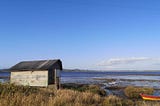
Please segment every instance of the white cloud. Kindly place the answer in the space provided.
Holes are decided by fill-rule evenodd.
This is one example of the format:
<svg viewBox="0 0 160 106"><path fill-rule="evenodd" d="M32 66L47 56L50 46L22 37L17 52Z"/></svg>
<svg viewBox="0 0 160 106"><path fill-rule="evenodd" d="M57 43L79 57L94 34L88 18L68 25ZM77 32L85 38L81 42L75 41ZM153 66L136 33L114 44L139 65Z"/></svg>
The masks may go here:
<svg viewBox="0 0 160 106"><path fill-rule="evenodd" d="M100 65L104 66L108 65L107 66L117 65L124 64L128 64L138 62L149 60L153 60L151 58L143 57L133 57L129 58L113 58L106 61L101 62L99 65L102 66Z"/></svg>
<svg viewBox="0 0 160 106"><path fill-rule="evenodd" d="M112 58L107 60L101 61L102 62L98 63L98 67L102 68L103 67L105 69L138 69L142 70L145 69L143 70L149 69L147 70L154 69L152 70L156 69L160 69L160 58L156 58L142 57L129 57L127 58Z"/></svg>

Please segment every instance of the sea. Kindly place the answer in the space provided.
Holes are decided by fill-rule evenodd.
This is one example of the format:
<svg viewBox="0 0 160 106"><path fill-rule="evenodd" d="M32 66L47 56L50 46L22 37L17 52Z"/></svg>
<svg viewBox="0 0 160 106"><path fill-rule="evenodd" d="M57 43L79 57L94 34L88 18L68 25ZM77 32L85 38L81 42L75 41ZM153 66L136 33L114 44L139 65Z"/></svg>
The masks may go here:
<svg viewBox="0 0 160 106"><path fill-rule="evenodd" d="M160 89L160 70L159 72L157 71L154 72L153 70L152 72L146 71L141 72L133 71L134 72L129 71L113 72L115 71L99 72L92 71L90 72L66 72L62 71L60 75L61 77L61 83L70 83L87 84L98 84L104 86L123 86L121 87L129 86L134 85L132 86L137 86L152 87L158 89ZM5 82L9 82L9 80L10 72L0 72L0 82L4 83Z"/></svg>
<svg viewBox="0 0 160 106"><path fill-rule="evenodd" d="M128 86L135 86L152 87L158 89L160 89L160 72L148 72L150 71L144 72L136 72L138 71L132 72L125 72L127 71L121 72L117 72L109 71L111 72L106 71L108 72L62 72L61 75L61 82L64 83L71 83L88 84L97 84L105 86L119 86L123 87Z"/></svg>

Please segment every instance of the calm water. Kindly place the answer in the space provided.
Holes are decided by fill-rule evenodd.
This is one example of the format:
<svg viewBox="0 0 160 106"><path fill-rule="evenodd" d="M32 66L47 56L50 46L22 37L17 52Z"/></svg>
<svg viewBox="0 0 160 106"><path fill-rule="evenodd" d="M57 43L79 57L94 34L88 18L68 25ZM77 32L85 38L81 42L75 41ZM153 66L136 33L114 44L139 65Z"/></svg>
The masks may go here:
<svg viewBox="0 0 160 106"><path fill-rule="evenodd" d="M115 86L116 85L124 86L132 85L137 86L147 86L156 88L160 89L160 72L61 72L61 82L64 83L74 83L91 84L101 84L106 86L110 86L110 83L113 83L111 82L107 82L107 79L113 79L115 80L114 83L116 82ZM10 76L10 73L8 73L0 72L0 76ZM1 78L0 81L3 82L7 81L9 79L5 79Z"/></svg>
<svg viewBox="0 0 160 106"><path fill-rule="evenodd" d="M9 80L10 73L8 72L0 72L0 82L3 82L1 83L6 82ZM7 79L7 77L8 77L8 78Z"/></svg>
<svg viewBox="0 0 160 106"><path fill-rule="evenodd" d="M152 87L160 89L160 72L62 72L61 75L61 79L62 83L74 83L91 84L101 84L107 86L129 86L127 85L141 86ZM107 79L113 79L116 81L112 82L107 82ZM117 84L112 85L109 83L115 83Z"/></svg>

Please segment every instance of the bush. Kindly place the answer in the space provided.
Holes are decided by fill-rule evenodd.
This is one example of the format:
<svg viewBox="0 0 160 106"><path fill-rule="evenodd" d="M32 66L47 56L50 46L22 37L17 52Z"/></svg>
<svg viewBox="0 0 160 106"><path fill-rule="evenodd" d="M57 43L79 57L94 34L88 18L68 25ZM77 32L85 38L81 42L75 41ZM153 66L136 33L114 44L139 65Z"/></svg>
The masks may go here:
<svg viewBox="0 0 160 106"><path fill-rule="evenodd" d="M87 90L86 91L92 92L92 93L101 95L102 96L106 96L106 92L98 86L96 85L89 85Z"/></svg>
<svg viewBox="0 0 160 106"><path fill-rule="evenodd" d="M124 91L125 95L129 98L133 99L137 99L140 98L140 94L139 96L140 93L149 94L153 94L154 90L153 88L149 88L137 87L129 86L125 88Z"/></svg>

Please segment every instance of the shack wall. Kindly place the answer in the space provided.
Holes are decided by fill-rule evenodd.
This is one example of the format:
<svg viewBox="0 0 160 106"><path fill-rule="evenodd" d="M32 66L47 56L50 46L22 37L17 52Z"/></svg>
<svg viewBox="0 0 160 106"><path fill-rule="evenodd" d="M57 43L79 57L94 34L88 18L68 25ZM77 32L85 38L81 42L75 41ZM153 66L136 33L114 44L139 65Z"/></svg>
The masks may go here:
<svg viewBox="0 0 160 106"><path fill-rule="evenodd" d="M54 84L55 80L54 78L55 74L54 69L50 69L48 73L48 84Z"/></svg>
<svg viewBox="0 0 160 106"><path fill-rule="evenodd" d="M35 86L47 87L48 85L48 70L43 70L45 71L23 71L11 72L11 80L10 78L11 83L14 83L18 85L22 85Z"/></svg>

